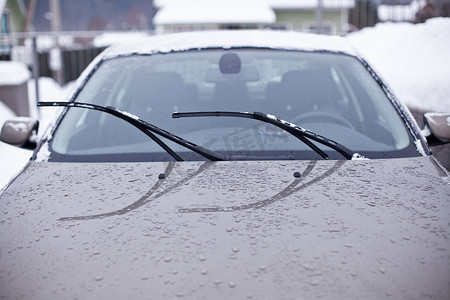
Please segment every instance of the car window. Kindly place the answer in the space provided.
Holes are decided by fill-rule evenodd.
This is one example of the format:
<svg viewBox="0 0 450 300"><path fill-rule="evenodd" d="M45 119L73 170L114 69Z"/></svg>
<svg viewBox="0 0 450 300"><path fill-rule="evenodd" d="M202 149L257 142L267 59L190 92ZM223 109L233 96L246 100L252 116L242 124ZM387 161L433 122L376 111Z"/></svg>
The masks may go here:
<svg viewBox="0 0 450 300"><path fill-rule="evenodd" d="M303 159L317 158L317 154L293 136L274 126L255 120L221 117L172 119L172 112L213 111L264 112L326 136L367 157L396 157L417 154L404 123L379 84L358 59L352 56L336 53L256 49L231 49L227 50L200 50L175 53L120 57L104 61L87 81L74 101L114 107L135 115L152 124L211 150L225 153L229 155L276 156ZM164 150L147 136L123 120L101 112L71 107L60 122L51 142L52 157L76 157L81 160L91 157L100 160L165 160L173 159ZM179 145L162 139L186 160L204 159ZM322 146L332 158L342 158L332 150Z"/></svg>

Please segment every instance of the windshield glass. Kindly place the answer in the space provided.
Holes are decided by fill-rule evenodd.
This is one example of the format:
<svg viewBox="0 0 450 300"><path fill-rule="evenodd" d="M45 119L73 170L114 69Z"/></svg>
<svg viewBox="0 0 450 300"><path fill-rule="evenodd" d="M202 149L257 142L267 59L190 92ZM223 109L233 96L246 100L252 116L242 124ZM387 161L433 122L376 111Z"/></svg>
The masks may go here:
<svg viewBox="0 0 450 300"><path fill-rule="evenodd" d="M176 53L121 57L104 61L78 94L75 101L113 107L133 114L145 121L213 151L231 155L299 159L320 159L319 155L292 135L272 125L255 120L223 117L171 118L174 112L230 111L267 113L329 138L368 158L409 156L417 154L402 120L378 84L360 61L351 56L336 53L264 50L258 49L231 49L227 50L201 50ZM77 108L70 108L58 126L51 142L52 158L70 160L152 161L173 160L171 156L149 137L123 120L101 112ZM162 138L160 138L185 160L204 160L204 158L181 146ZM317 143L331 158L342 159L335 151Z"/></svg>

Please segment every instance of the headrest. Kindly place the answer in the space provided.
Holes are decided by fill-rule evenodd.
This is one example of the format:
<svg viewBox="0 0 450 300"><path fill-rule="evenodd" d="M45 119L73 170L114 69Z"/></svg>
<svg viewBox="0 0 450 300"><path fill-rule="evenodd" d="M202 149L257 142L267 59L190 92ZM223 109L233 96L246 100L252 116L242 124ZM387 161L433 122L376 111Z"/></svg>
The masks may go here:
<svg viewBox="0 0 450 300"><path fill-rule="evenodd" d="M236 74L240 72L241 70L241 61L238 55L234 53L227 53L222 55L219 62L220 72L223 74Z"/></svg>

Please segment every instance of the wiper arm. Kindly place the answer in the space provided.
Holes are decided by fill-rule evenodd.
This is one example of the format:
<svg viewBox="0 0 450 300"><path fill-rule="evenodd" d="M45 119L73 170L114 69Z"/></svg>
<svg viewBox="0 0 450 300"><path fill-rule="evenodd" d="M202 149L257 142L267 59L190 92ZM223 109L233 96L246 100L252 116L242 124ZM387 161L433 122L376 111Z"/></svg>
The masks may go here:
<svg viewBox="0 0 450 300"><path fill-rule="evenodd" d="M300 140L320 155L323 159L328 159L328 155L309 140L310 139L329 147L335 150L349 160L356 158L360 158L360 155L354 152L342 145L332 140L317 134L311 131L298 126L292 123L279 119L272 115L259 112L250 113L246 112L212 111L211 111L204 112L177 112L172 114L172 118L193 117L203 117L212 116L223 117L221 116L230 117L235 117L255 119L278 127L288 132Z"/></svg>
<svg viewBox="0 0 450 300"><path fill-rule="evenodd" d="M195 152L212 161L219 161L226 160L226 157L222 155L188 141L156 126L146 122L132 114L110 106L105 107L89 103L73 102L38 102L37 106L44 106L49 107L53 106L58 107L74 107L90 109L100 111L119 117L137 128L152 139L173 157L176 161L183 161L183 159L159 138L155 134L159 135Z"/></svg>

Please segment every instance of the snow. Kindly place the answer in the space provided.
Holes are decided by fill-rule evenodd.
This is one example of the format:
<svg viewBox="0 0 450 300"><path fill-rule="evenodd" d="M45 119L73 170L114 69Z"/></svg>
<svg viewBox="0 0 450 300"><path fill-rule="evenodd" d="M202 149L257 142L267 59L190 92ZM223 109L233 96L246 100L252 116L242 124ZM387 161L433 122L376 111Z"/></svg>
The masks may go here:
<svg viewBox="0 0 450 300"><path fill-rule="evenodd" d="M415 142L414 142L416 146L417 150L422 156L426 156L426 153L423 147L421 142L419 141L421 140L415 140Z"/></svg>
<svg viewBox="0 0 450 300"><path fill-rule="evenodd" d="M137 116L128 112L124 111L122 111L117 109L115 110L123 115L135 120L140 121L140 118Z"/></svg>
<svg viewBox="0 0 450 300"><path fill-rule="evenodd" d="M358 153L354 153L352 156L351 160L368 160L368 158L366 158ZM421 144L420 146L422 146Z"/></svg>
<svg viewBox="0 0 450 300"><path fill-rule="evenodd" d="M106 47L114 44L139 40L148 36L148 34L144 32L106 32L94 38L94 43L93 41L94 46L99 47Z"/></svg>
<svg viewBox="0 0 450 300"><path fill-rule="evenodd" d="M410 107L431 111L450 112L450 58L450 18L438 18L427 21L425 24L385 23L350 34L346 38L390 85L397 97ZM0 188L6 185L25 165L31 156L31 151L16 148L0 142ZM50 78L39 78L40 100L65 100L68 93L74 89L73 84L62 88ZM40 135L46 126L54 120L60 109L52 108L41 108L38 115L41 123ZM14 113L0 101L0 126L7 119L14 117ZM159 41L155 47L160 50L172 48L176 40L176 35L172 35L173 39ZM31 79L29 83L30 102L35 106L34 92L34 83ZM206 45L217 40L212 32L209 40L199 41L196 45ZM267 44L275 43L286 46L299 41L269 41ZM187 41L179 41L178 48L187 47ZM127 47L119 48L109 54L119 51L129 51ZM317 38L310 42L314 44L320 43L321 38ZM0 72L5 72L5 65L0 64ZM23 76L19 74L8 73L10 77ZM419 142L418 151L424 151ZM81 82L85 76L81 76L77 83ZM291 33L286 33L286 37L292 37ZM111 35L108 39L114 39ZM226 39L221 41L226 43Z"/></svg>
<svg viewBox="0 0 450 300"><path fill-rule="evenodd" d="M164 35L154 36L124 45L118 45L107 50L104 55L108 58L135 53L145 54L158 53L167 53L175 51L183 51L191 49L216 48L249 47L258 47L282 49L313 50L323 50L356 54L353 48L343 39L337 36L331 37L288 31L251 30L231 30L229 31L209 31L178 33L173 33Z"/></svg>
<svg viewBox="0 0 450 300"><path fill-rule="evenodd" d="M371 28L366 28L354 33L347 35L347 39L389 84L394 93L401 100L410 108L440 112L450 112L450 18L433 18L422 24L398 23L380 23Z"/></svg>
<svg viewBox="0 0 450 300"><path fill-rule="evenodd" d="M31 157L33 151L18 148L2 142L0 142L0 189L1 189L22 170ZM40 96L41 100L58 100L65 99L64 94L73 87L70 83L65 89L61 88L53 79L44 77L39 79ZM46 127L54 120L55 120L60 110L53 108L42 108L38 113L36 108L30 115L36 119L39 114L40 124L40 134L41 136ZM4 103L0 101L0 127L2 127L5 121L16 117L13 111L7 107ZM29 102L33 105L29 107L36 107L36 102L34 92L34 80L28 80ZM0 63L0 72L2 72L2 66Z"/></svg>
<svg viewBox="0 0 450 300"><path fill-rule="evenodd" d="M318 5L318 0L303 0L301 1L297 0L265 0L265 2L269 4L269 6L275 9L316 9ZM322 4L323 8L330 9L352 8L355 4L355 0L338 0L340 1L332 0L322 0Z"/></svg>
<svg viewBox="0 0 450 300"><path fill-rule="evenodd" d="M23 123L12 123L10 122L6 124L5 123L4 128L11 128L16 131L20 131L24 133L27 131L27 126ZM17 121L19 121L18 119Z"/></svg>
<svg viewBox="0 0 450 300"><path fill-rule="evenodd" d="M31 72L28 69L25 64L15 61L0 61L0 86L10 85L15 86L20 85L28 81L31 76Z"/></svg>
<svg viewBox="0 0 450 300"><path fill-rule="evenodd" d="M426 4L426 0L413 0L410 4L406 5L379 5L377 11L379 19L382 21L390 20L391 21L406 21L404 20L414 21L416 13Z"/></svg>
<svg viewBox="0 0 450 300"><path fill-rule="evenodd" d="M28 150L25 150L0 142L0 167L1 165L0 174L0 189L6 185L10 181L12 177L19 173L24 166L29 160L31 156L32 152ZM14 112L7 107L4 103L0 101L0 124L4 125L3 124L6 120L16 116L15 115Z"/></svg>
<svg viewBox="0 0 450 300"><path fill-rule="evenodd" d="M275 14L271 8L263 1L253 0L248 0L244 1L238 0L216 1L206 0L192 0L190 1L172 1L167 3L160 8L156 14L153 21L155 25L170 24L222 24L226 23L230 24L241 23L265 23L269 24L274 23L276 19ZM251 14L247 13L251 10Z"/></svg>
<svg viewBox="0 0 450 300"><path fill-rule="evenodd" d="M153 21L156 26L172 24L272 24L276 22L276 17L274 9L281 10L293 9L306 10L315 10L318 5L318 0L248 0L244 1L240 0L160 0L153 3L158 9ZM325 9L348 9L354 7L354 0L323 0L322 4ZM251 14L247 13L251 10Z"/></svg>

